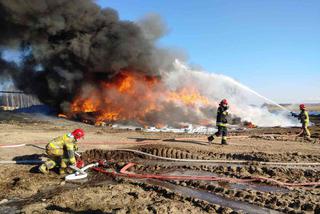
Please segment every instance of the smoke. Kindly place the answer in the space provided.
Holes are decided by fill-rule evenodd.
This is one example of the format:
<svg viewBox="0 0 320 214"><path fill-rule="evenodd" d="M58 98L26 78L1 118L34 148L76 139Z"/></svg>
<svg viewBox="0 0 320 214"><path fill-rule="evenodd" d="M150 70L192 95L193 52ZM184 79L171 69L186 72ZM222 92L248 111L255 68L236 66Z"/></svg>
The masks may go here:
<svg viewBox="0 0 320 214"><path fill-rule="evenodd" d="M121 70L126 69L149 76L159 76L161 68L166 70L174 59L173 54L168 50L155 48L154 42L166 32L165 25L158 16L150 15L141 20L138 24L132 22L119 20L117 12L111 8L102 9L93 2L89 0L0 0L0 26L2 30L0 37L0 48L9 49L16 49L22 52L23 58L19 73L12 73L16 86L28 93L36 94L43 102L60 108L60 104L71 101L82 85L93 84L98 80L107 80L118 74Z"/></svg>
<svg viewBox="0 0 320 214"><path fill-rule="evenodd" d="M166 34L168 31L166 24L164 22L161 17L157 14L148 14L140 20L138 21L138 25L140 26L143 31L146 38L151 41L156 41Z"/></svg>
<svg viewBox="0 0 320 214"><path fill-rule="evenodd" d="M177 60L174 62L174 71L169 73L164 77L164 81L168 87L172 90L185 86L192 86L198 89L201 94L210 99L212 103L215 103L217 107L219 103L224 98L228 99L230 107L230 112L235 116L240 117L242 121L248 121L260 126L266 127L277 126L293 126L297 125L297 122L288 116L288 112L270 113L267 108L252 105L251 103L262 103L269 100L264 100L259 97L248 88L231 78L226 76L192 69ZM209 109L203 109L201 113L203 117L209 118L213 116L211 111L205 112Z"/></svg>
<svg viewBox="0 0 320 214"><path fill-rule="evenodd" d="M16 72L18 69L15 63L11 62L7 62L6 60L2 59L2 54L0 51L0 88L1 90L5 88L12 83L11 80L11 75L9 75L13 72Z"/></svg>

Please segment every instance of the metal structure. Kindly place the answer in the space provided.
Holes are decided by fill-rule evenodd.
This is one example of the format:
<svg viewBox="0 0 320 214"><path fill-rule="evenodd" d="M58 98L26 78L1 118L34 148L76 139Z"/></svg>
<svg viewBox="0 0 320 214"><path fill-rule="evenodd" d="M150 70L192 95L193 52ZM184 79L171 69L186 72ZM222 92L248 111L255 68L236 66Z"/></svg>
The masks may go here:
<svg viewBox="0 0 320 214"><path fill-rule="evenodd" d="M26 108L35 105L41 105L41 103L38 99L38 98L32 95L24 93L25 92L19 91L0 91L0 109L5 110L13 110L21 108Z"/></svg>

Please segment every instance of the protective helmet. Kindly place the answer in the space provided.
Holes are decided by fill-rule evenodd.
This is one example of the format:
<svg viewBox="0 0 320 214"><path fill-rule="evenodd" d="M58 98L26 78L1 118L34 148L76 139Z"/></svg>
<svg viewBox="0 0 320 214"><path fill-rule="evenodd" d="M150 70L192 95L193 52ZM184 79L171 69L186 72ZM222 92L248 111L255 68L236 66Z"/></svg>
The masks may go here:
<svg viewBox="0 0 320 214"><path fill-rule="evenodd" d="M85 134L83 130L81 129L75 129L71 134L73 135L76 140L80 140L79 139L84 137Z"/></svg>
<svg viewBox="0 0 320 214"><path fill-rule="evenodd" d="M220 104L223 105L228 105L228 103L227 99L223 99Z"/></svg>
<svg viewBox="0 0 320 214"><path fill-rule="evenodd" d="M299 108L300 106L300 110L305 110L305 105L304 104L300 104Z"/></svg>

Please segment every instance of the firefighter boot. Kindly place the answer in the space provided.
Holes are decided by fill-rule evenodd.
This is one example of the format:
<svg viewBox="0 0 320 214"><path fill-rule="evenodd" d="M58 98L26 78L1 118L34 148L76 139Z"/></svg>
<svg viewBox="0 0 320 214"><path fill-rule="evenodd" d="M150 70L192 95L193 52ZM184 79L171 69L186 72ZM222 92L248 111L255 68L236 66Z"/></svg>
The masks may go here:
<svg viewBox="0 0 320 214"><path fill-rule="evenodd" d="M228 145L227 140L227 138L226 137L222 137L222 139L221 144L224 145Z"/></svg>
<svg viewBox="0 0 320 214"><path fill-rule="evenodd" d="M305 136L305 140L307 140L309 142L313 142L312 138L309 136Z"/></svg>
<svg viewBox="0 0 320 214"><path fill-rule="evenodd" d="M43 164L38 168L40 172L44 174L48 174L49 172L49 170L48 170L46 165L44 164Z"/></svg>
<svg viewBox="0 0 320 214"><path fill-rule="evenodd" d="M60 176L61 175L65 175L66 173L66 168L60 168L59 171Z"/></svg>
<svg viewBox="0 0 320 214"><path fill-rule="evenodd" d="M210 136L206 139L208 139L208 143L211 144L214 139L213 135Z"/></svg>
<svg viewBox="0 0 320 214"><path fill-rule="evenodd" d="M50 169L53 169L56 165L55 161L50 159L49 158L46 162L39 167L39 171L44 174L48 174Z"/></svg>

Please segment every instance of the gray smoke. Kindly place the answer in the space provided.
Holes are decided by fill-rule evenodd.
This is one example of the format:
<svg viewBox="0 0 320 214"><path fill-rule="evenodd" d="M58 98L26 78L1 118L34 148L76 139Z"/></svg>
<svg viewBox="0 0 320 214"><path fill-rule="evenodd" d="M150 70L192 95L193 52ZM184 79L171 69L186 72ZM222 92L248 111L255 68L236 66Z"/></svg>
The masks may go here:
<svg viewBox="0 0 320 214"><path fill-rule="evenodd" d="M177 57L171 52L165 49L156 48L154 44L167 30L164 24L158 16L150 15L143 19L137 24L132 22L119 20L118 13L114 10L109 8L103 9L90 0L0 0L0 49L13 49L21 51L23 58L19 67L0 58L1 71L12 71L11 75L16 86L20 89L28 93L36 94L43 102L59 108L61 104L71 101L82 86L88 84L95 86L97 81L107 81L116 75L124 69L145 74L147 76L159 76L161 71L172 65L173 60Z"/></svg>
<svg viewBox="0 0 320 214"><path fill-rule="evenodd" d="M7 62L6 60L2 59L2 54L0 51L0 84L4 84L6 82L10 79L12 73L18 71L18 68L15 63L11 62Z"/></svg>

